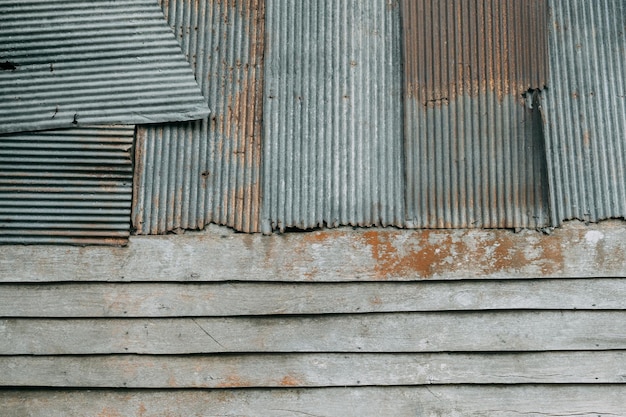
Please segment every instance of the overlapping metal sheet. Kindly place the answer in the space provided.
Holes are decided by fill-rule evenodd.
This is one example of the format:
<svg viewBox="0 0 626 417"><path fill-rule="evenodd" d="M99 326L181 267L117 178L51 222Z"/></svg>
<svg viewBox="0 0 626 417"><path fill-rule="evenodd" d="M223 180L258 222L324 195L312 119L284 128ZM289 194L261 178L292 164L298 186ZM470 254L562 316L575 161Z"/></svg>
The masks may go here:
<svg viewBox="0 0 626 417"><path fill-rule="evenodd" d="M132 151L134 127L105 126L0 135L0 243L59 243L82 244L108 244L121 245L125 243L129 234L132 191Z"/></svg>
<svg viewBox="0 0 626 417"><path fill-rule="evenodd" d="M546 136L553 224L558 225L569 218L587 221L626 217L626 3L622 0L550 0L551 15L549 40L550 58L549 89L542 95L546 124Z"/></svg>
<svg viewBox="0 0 626 417"><path fill-rule="evenodd" d="M545 0L402 0L403 13L405 68L405 112L407 195L408 226L423 228L507 228L540 227L548 225L549 214L541 121L533 91L542 89L546 83L547 59L546 27L547 12Z"/></svg>
<svg viewBox="0 0 626 417"><path fill-rule="evenodd" d="M180 229L200 229L210 222L227 225L244 232L259 232L261 148L264 28L264 0L171 0L161 2L164 11L195 71L204 95L208 98L212 111L211 117L199 122L150 126L138 130L137 145L136 201L133 222L139 234L157 234Z"/></svg>
<svg viewBox="0 0 626 417"><path fill-rule="evenodd" d="M0 1L0 133L61 128L71 128L88 124L134 124L196 119L206 116L209 111L191 71L171 30L163 19L163 14L154 0L31 0L9 1Z"/></svg>
<svg viewBox="0 0 626 417"><path fill-rule="evenodd" d="M311 2L292 0L267 0L267 37L264 127L263 231L338 226L402 225L404 221L404 163L402 155L402 74L400 13L398 0L320 0Z"/></svg>

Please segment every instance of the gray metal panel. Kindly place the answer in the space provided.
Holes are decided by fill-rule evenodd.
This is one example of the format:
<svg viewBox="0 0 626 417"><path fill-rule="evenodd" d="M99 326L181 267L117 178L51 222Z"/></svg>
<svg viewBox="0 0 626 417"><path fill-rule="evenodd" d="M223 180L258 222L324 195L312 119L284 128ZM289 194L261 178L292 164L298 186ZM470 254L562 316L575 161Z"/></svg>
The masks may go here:
<svg viewBox="0 0 626 417"><path fill-rule="evenodd" d="M70 128L87 124L126 124L149 123L195 119L206 116L209 111L171 30L166 24L161 11L154 0L44 0L22 0L0 2L0 133L58 128Z"/></svg>
<svg viewBox="0 0 626 417"><path fill-rule="evenodd" d="M244 232L259 232L260 191L262 91L264 32L264 2L256 0L172 0L161 2L168 20L178 37L213 111L210 118L199 122L140 127L138 131L137 152L136 188L133 221L138 234L157 234L180 229L200 229L210 222L227 225Z"/></svg>
<svg viewBox="0 0 626 417"><path fill-rule="evenodd" d="M556 226L568 219L578 219L592 221L626 216L626 3L622 0L551 0L550 49L550 66L549 89L542 95L546 122L546 138L551 195L552 221Z"/></svg>
<svg viewBox="0 0 626 417"><path fill-rule="evenodd" d="M404 0L403 7L405 66L405 127L406 137L408 226L422 228L531 228L547 226L549 221L546 168L540 115L531 95L525 100L523 96L529 89L542 89L545 79L547 46L545 36L546 9L543 0L488 0L458 0L441 2L437 0Z"/></svg>
<svg viewBox="0 0 626 417"><path fill-rule="evenodd" d="M0 243L125 244L129 235L132 192L132 152L134 127L105 126L0 135Z"/></svg>
<svg viewBox="0 0 626 417"><path fill-rule="evenodd" d="M267 0L267 41L264 116L264 174L262 231L338 226L403 225L405 216L402 106L402 75L400 13L398 0L321 0L312 2L292 0Z"/></svg>

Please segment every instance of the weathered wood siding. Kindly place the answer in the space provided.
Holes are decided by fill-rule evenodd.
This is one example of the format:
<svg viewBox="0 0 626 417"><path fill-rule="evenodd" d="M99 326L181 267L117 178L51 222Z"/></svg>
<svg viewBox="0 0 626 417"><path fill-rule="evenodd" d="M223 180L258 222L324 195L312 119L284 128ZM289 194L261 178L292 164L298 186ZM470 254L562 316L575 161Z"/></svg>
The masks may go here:
<svg viewBox="0 0 626 417"><path fill-rule="evenodd" d="M0 260L0 413L5 416L360 416L626 416L626 278L626 226L616 221L593 226L569 225L548 236L538 232L482 231L452 231L344 230L268 236L240 235L221 228L179 236L134 237L127 248L4 246Z"/></svg>

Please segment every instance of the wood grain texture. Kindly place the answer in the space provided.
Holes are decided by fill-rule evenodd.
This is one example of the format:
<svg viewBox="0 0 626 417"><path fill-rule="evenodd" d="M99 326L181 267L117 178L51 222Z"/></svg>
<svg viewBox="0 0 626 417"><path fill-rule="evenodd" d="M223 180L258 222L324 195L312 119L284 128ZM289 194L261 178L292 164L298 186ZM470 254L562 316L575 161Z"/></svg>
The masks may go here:
<svg viewBox="0 0 626 417"><path fill-rule="evenodd" d="M289 354L273 355L151 356L124 355L75 357L61 356L36 357L32 356L0 357L0 386L18 387L103 388L206 388L392 386L462 384L518 384L541 383L567 384L586 383L593 384L626 383L626 353L622 351L600 352L559 352L496 354Z"/></svg>
<svg viewBox="0 0 626 417"><path fill-rule="evenodd" d="M222 283L188 284L166 283L111 283L0 285L0 317L171 317L273 315L387 312L492 310L505 309L626 309L626 279L548 279L544 280L526 280L389 283Z"/></svg>
<svg viewBox="0 0 626 417"><path fill-rule="evenodd" d="M236 234L228 229L212 226L207 231L176 236L133 237L127 248L75 247L37 247L3 246L0 261L0 282L111 281L224 281L232 280L255 281L367 281L439 279L550 277L626 276L626 227L622 221L611 221L587 227L576 222L555 230L551 236L529 230L516 233L506 230L422 230L406 231L389 229L333 230L268 236Z"/></svg>
<svg viewBox="0 0 626 417"><path fill-rule="evenodd" d="M76 417L92 416L105 417L188 417L193 416L232 417L300 417L304 416L325 417L379 417L383 416L406 417L535 417L551 415L563 417L607 417L626 416L624 405L626 386L605 385L591 386L489 386L451 386L374 388L331 388L299 390L281 389L270 390L138 391L0 391L0 407L6 417L46 417L53 416Z"/></svg>
<svg viewBox="0 0 626 417"><path fill-rule="evenodd" d="M449 312L354 315L293 316L257 318L103 319L0 319L0 352L6 355L33 354L37 355L130 353L157 354L272 352L430 352L590 350L626 349L626 311L527 311L476 313Z"/></svg>

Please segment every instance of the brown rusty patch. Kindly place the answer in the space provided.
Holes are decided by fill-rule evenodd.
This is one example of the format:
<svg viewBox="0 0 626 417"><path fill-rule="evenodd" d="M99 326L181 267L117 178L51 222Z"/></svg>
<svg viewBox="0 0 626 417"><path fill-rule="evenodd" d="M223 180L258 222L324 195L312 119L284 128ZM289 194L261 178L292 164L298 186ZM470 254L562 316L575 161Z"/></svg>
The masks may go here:
<svg viewBox="0 0 626 417"><path fill-rule="evenodd" d="M586 148L590 147L590 144L591 134L589 131L585 130L583 134L583 141L584 145Z"/></svg>
<svg viewBox="0 0 626 417"><path fill-rule="evenodd" d="M140 403L137 414L138 414L138 417L144 417L147 410L147 409L144 403Z"/></svg>
<svg viewBox="0 0 626 417"><path fill-rule="evenodd" d="M378 296L371 297L370 304L374 306L379 306L383 304L383 303L382 299Z"/></svg>
<svg viewBox="0 0 626 417"><path fill-rule="evenodd" d="M525 270L532 264L537 265L545 275L557 273L563 268L564 256L558 239L550 236L542 236L538 240L525 238L510 232L502 231L496 235L491 232L479 233L475 235L465 232L456 233L449 231L438 231L424 230L413 232L409 238L401 232L392 232L370 231L363 233L362 239L370 250L374 261L374 278L382 280L412 278L428 278L445 275L463 269L470 271L476 271L483 275L492 276L501 273L512 273ZM374 305L381 300L376 296L369 302ZM528 256L525 251L530 251Z"/></svg>
<svg viewBox="0 0 626 417"><path fill-rule="evenodd" d="M369 231L362 234L367 245L371 247L372 256L375 261L375 274L378 279L392 279L398 277L416 276L424 278L429 277L445 269L442 265L442 261L450 255L452 241L450 235L444 235L442 241L434 245L428 242L431 232L427 230L418 232L414 236L420 236L418 246L408 245L403 245L400 251L392 242L399 234L395 232L387 232Z"/></svg>
<svg viewBox="0 0 626 417"><path fill-rule="evenodd" d="M530 89L543 89L547 81L547 2L542 0L507 1L494 0L402 0L405 65L405 91L407 96L418 99L423 105L432 107L444 105L461 95L475 96L488 90L495 91L500 98L507 94L518 96Z"/></svg>
<svg viewBox="0 0 626 417"><path fill-rule="evenodd" d="M540 246L542 250L542 274L549 275L561 272L565 264L565 260L562 246L561 245L561 240L555 236L551 236L545 237L541 240Z"/></svg>
<svg viewBox="0 0 626 417"><path fill-rule="evenodd" d="M224 381L216 385L217 388L240 388L249 387L253 385L248 381L243 379L238 375L234 374L228 376Z"/></svg>
<svg viewBox="0 0 626 417"><path fill-rule="evenodd" d="M110 407L105 407L101 412L97 414L97 417L122 417L122 414L121 414L116 410Z"/></svg>
<svg viewBox="0 0 626 417"><path fill-rule="evenodd" d="M285 375L281 380L279 384L281 386L287 387L291 387L300 386L301 382L297 379L292 376L288 375Z"/></svg>

